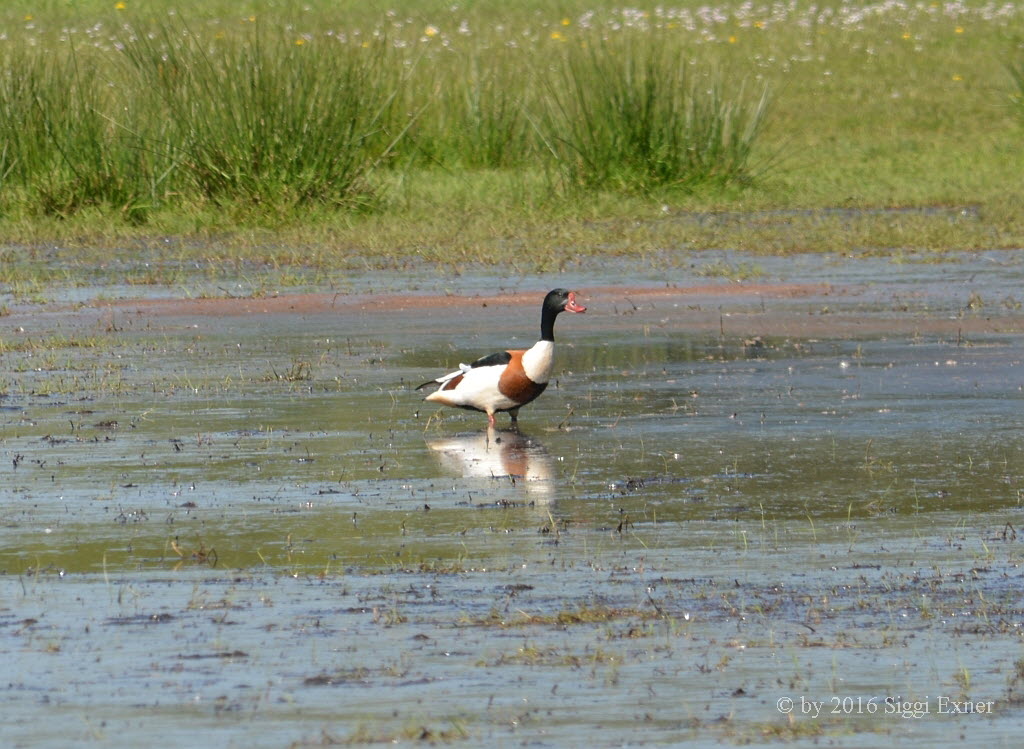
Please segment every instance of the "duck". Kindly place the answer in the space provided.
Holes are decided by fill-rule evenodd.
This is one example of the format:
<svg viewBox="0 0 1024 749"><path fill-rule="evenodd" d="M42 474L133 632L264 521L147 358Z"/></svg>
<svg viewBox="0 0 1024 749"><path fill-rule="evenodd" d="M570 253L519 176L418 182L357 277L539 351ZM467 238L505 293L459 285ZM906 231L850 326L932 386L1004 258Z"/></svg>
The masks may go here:
<svg viewBox="0 0 1024 749"><path fill-rule="evenodd" d="M487 414L489 427L495 427L495 413L508 412L513 424L517 423L520 408L536 399L547 387L553 369L554 355L554 322L561 312L584 313L587 308L578 302L576 292L557 287L546 294L541 309L541 337L531 348L500 351L480 358L469 364L460 363L458 369L419 385L416 390L437 384L438 389L426 396L424 400L447 406L479 411Z"/></svg>

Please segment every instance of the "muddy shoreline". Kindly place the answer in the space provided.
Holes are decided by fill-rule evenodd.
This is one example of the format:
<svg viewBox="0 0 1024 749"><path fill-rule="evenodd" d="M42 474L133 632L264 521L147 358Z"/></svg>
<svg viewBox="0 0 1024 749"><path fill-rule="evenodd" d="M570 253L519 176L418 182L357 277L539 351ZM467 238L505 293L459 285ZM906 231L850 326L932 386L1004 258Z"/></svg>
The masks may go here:
<svg viewBox="0 0 1024 749"><path fill-rule="evenodd" d="M198 729L212 745L261 747L396 743L567 746L783 744L787 746L1011 745L1024 726L1021 581L1024 418L1020 408L1024 333L1016 274L979 264L903 271L848 266L833 279L818 265L762 283L616 284L612 278L578 285L588 312L559 319L555 382L520 414L520 429L427 404L412 387L453 362L536 337L538 298L564 279L525 279L515 290L481 294L477 280L451 293L294 293L255 297L108 299L16 306L0 322L0 587L0 653L9 674L0 688L12 718L0 728L0 742L17 747L193 742ZM953 702L985 706L985 713L942 713Z"/></svg>
<svg viewBox="0 0 1024 749"><path fill-rule="evenodd" d="M607 324L623 329L635 325L638 317L685 332L716 332L731 335L842 337L879 334L940 336L956 340L972 334L1018 334L1024 332L1024 316L1016 309L979 309L942 307L900 298L887 306L863 301L869 287L802 283L723 283L682 286L580 287L579 292L590 308L589 314L604 316ZM460 295L428 293L341 294L335 292L285 293L268 297L156 298L102 300L83 305L47 305L30 309L13 309L6 320L20 330L37 318L64 319L70 324L117 324L116 320L210 319L330 316L357 318L375 316L400 325L404 317L418 323L428 314L441 326L471 316L481 319L500 319L503 311L529 311L542 293L530 292Z"/></svg>

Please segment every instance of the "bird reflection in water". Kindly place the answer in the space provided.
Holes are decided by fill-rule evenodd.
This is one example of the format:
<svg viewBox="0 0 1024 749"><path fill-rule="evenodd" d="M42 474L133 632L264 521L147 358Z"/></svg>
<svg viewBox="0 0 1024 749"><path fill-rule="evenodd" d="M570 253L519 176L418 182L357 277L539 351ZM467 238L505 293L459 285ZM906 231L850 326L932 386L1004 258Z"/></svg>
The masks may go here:
<svg viewBox="0 0 1024 749"><path fill-rule="evenodd" d="M458 473L464 478L505 479L507 483L523 490L527 496L520 500L537 503L547 503L553 500L555 471L552 458L540 443L515 428L500 429L489 426L485 431L459 435L427 441L428 446L438 458L443 468Z"/></svg>

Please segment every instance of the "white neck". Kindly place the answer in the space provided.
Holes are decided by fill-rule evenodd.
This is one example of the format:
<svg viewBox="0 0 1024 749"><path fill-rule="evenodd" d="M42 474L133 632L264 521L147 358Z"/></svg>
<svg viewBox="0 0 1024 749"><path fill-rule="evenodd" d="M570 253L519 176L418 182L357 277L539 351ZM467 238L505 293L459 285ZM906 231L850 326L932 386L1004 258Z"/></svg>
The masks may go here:
<svg viewBox="0 0 1024 749"><path fill-rule="evenodd" d="M539 384L548 382L553 368L554 348L554 342L541 340L524 353L522 361L525 372L531 381Z"/></svg>

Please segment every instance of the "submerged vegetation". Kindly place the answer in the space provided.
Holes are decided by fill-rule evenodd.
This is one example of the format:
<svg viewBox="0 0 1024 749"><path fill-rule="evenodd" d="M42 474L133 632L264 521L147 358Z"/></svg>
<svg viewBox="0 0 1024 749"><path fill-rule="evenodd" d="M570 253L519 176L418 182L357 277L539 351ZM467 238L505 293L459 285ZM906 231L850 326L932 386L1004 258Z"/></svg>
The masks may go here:
<svg viewBox="0 0 1024 749"><path fill-rule="evenodd" d="M48 239L80 246L159 236L197 237L210 247L189 257L233 257L227 246L278 264L342 267L354 260L376 265L404 258L492 262L509 258L498 246L511 235L536 248L536 256L518 259L544 268L556 247L594 244L606 253L729 246L756 251L938 249L1021 247L1020 174L1022 7L1015 3L826 4L725 2L717 6L569 3L556 10L539 3L370 7L357 3L210 3L182 12L174 4L88 1L74 4L9 2L0 14L5 30L0 40L0 239L35 246ZM938 214L851 216L840 226L820 210L939 206L966 211L964 221ZM725 223L657 226L660 219L724 210L770 211L736 230Z"/></svg>

